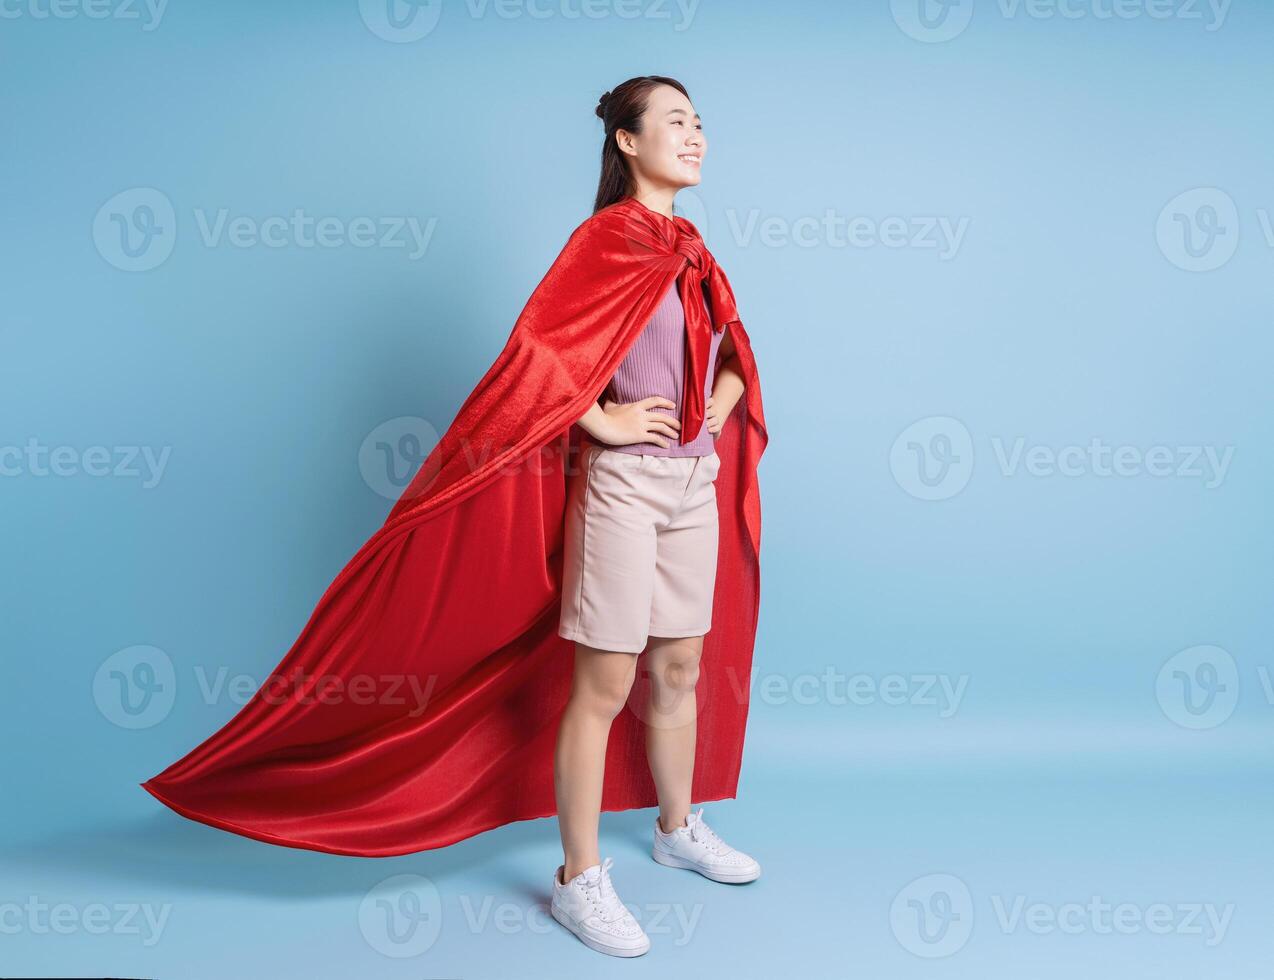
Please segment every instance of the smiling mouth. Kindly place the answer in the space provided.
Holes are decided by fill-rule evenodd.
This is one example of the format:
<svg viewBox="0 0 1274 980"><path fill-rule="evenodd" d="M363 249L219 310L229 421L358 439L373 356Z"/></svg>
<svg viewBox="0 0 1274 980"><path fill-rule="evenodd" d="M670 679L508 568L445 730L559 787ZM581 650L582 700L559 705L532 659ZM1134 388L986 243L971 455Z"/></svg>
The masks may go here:
<svg viewBox="0 0 1274 980"><path fill-rule="evenodd" d="M677 156L681 162L695 166L699 166L701 162L701 156L696 154L682 154Z"/></svg>

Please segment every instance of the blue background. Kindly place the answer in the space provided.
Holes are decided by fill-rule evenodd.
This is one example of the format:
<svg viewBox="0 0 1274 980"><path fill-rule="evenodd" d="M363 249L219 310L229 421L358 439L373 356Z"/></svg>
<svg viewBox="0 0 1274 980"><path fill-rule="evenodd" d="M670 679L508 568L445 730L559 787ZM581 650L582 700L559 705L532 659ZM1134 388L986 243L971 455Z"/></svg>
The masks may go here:
<svg viewBox="0 0 1274 980"><path fill-rule="evenodd" d="M1270 321L1271 9L1252 0L1227 7L1092 0L1047 6L961 0L919 22L916 3L612 3L426 4L396 30L374 2L194 3L62 11L24 0L0 19L4 354L0 369L5 679L0 704L5 743L0 975L503 977L689 971L738 976L1253 978L1269 961L1272 690ZM595 99L627 76L668 73L687 84L710 141L702 185L677 199L730 274L759 362L771 439L762 467L764 588L740 798L707 807L714 826L765 866L759 883L734 889L655 866L648 858L650 811L605 815L602 835L617 887L652 933L652 954L626 965L591 953L542 914L559 845L553 820L508 826L446 849L377 862L271 847L179 819L137 787L230 718L242 700L199 684L265 676L292 643L326 585L387 514L392 498L366 457L379 432L440 433L502 346L523 302L593 201L600 136ZM427 247L244 245L203 236L200 220L289 216L415 220L433 229ZM426 949L408 956L359 915L375 885L400 874L437 904ZM1045 457L1072 447L1163 448L1170 473L1102 474L1081 454L1071 476L1000 461L1018 441ZM170 695L134 728L110 699L112 669L171 664ZM132 272L110 216L170 204ZM1132 904L1136 930L1111 933L1085 914L1065 931L1046 922L1091 899ZM167 916L156 934L87 927L95 902ZM1231 454L1221 479L1191 473L1191 446ZM1189 906L1233 907L1219 942ZM62 455L61 476L29 461L29 442ZM957 248L930 247L939 221L965 228ZM1044 907L1035 927L1010 917L1017 897ZM61 931L28 904L69 906ZM152 480L129 446L166 460ZM1150 931L1159 904L1180 927ZM857 245L823 222L858 226Z"/></svg>

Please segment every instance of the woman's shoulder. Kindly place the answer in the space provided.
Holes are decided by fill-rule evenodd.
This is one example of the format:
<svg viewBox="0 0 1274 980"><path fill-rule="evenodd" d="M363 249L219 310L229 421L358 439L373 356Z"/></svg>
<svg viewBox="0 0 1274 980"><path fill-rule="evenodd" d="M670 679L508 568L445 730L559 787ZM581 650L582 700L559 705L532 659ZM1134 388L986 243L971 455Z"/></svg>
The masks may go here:
<svg viewBox="0 0 1274 980"><path fill-rule="evenodd" d="M620 201L603 208L590 215L577 225L570 237L601 235L621 229L631 220L634 213L632 198L625 198Z"/></svg>

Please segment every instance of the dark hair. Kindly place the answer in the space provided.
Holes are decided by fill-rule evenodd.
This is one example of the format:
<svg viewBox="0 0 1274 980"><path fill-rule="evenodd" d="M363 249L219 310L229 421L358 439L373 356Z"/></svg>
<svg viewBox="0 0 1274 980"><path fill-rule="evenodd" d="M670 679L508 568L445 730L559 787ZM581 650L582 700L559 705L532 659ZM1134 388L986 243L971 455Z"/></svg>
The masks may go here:
<svg viewBox="0 0 1274 980"><path fill-rule="evenodd" d="M601 171L594 207L594 213L630 195L635 189L628 162L615 140L615 133L620 129L635 133L641 133L641 118L648 106L650 92L659 85L671 86L689 98L686 88L677 80L666 76L649 75L631 78L600 97L595 113L603 121L605 136L602 150Z"/></svg>

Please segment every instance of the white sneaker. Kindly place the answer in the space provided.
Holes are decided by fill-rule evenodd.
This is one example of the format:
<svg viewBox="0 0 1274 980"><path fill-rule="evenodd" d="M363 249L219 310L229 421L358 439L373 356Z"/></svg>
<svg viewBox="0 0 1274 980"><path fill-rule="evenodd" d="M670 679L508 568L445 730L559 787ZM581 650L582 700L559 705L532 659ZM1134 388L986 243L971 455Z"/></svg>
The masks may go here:
<svg viewBox="0 0 1274 980"><path fill-rule="evenodd" d="M607 857L602 864L590 867L564 884L560 882L565 868L560 865L555 874L551 913L555 919L593 950L615 956L634 957L647 953L651 944L644 931L616 894L608 874L613 860Z"/></svg>
<svg viewBox="0 0 1274 980"><path fill-rule="evenodd" d="M703 808L688 815L686 823L669 834L663 833L656 816L653 852L654 861L667 866L693 870L712 880L727 883L745 883L757 879L761 873L760 865L755 859L725 843L703 820Z"/></svg>

